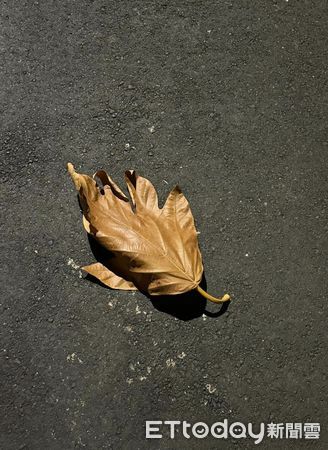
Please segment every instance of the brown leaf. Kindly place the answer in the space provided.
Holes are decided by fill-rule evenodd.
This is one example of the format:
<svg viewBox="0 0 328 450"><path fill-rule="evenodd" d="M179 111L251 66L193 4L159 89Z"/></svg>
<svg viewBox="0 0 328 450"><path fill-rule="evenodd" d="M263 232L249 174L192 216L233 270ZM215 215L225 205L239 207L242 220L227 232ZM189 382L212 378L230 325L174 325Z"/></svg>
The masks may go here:
<svg viewBox="0 0 328 450"><path fill-rule="evenodd" d="M105 171L97 171L92 178L86 175L76 173L72 165L68 162L68 169L78 191L83 214L83 225L87 232L94 237L99 244L108 251L108 259L105 265L98 263L82 268L113 289L138 289L153 295L180 294L196 288L203 295L213 301L220 302L229 300L229 296L217 299L209 295L199 287L203 272L203 266L193 216L188 202L178 185L170 192L163 208L159 208L156 190L150 181L140 176L133 170L125 171L125 177L131 202Z"/></svg>
<svg viewBox="0 0 328 450"><path fill-rule="evenodd" d="M97 262L87 266L82 267L82 269L99 280L105 285L114 289L127 290L138 290L131 281L124 280L124 279L118 276L107 268L101 263Z"/></svg>

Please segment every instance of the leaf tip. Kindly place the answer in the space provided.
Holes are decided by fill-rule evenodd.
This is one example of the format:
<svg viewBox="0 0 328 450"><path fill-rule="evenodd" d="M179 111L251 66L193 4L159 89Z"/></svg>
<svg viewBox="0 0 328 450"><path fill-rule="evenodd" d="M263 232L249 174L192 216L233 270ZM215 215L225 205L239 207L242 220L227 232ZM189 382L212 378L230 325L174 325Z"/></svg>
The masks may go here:
<svg viewBox="0 0 328 450"><path fill-rule="evenodd" d="M68 162L67 165L67 169L71 176L73 173L75 173L74 167L72 163L70 162Z"/></svg>
<svg viewBox="0 0 328 450"><path fill-rule="evenodd" d="M176 192L180 194L181 192L182 194L182 190L179 184L176 184L175 188L174 188Z"/></svg>
<svg viewBox="0 0 328 450"><path fill-rule="evenodd" d="M136 182L137 175L136 170L130 169L131 170L126 170L125 173L125 177L130 180L135 184Z"/></svg>
<svg viewBox="0 0 328 450"><path fill-rule="evenodd" d="M67 165L67 169L72 179L77 190L81 189L80 188L79 176L76 172L72 163L68 162Z"/></svg>

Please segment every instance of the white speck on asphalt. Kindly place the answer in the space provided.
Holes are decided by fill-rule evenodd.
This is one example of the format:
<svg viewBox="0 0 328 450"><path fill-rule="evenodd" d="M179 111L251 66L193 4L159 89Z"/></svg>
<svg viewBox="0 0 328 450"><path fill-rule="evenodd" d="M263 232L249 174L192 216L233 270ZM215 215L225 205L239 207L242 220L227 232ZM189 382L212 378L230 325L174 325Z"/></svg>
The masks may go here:
<svg viewBox="0 0 328 450"><path fill-rule="evenodd" d="M185 352L180 352L182 353L178 353L178 355L177 355L179 359L184 359L186 356Z"/></svg>
<svg viewBox="0 0 328 450"><path fill-rule="evenodd" d="M75 261L71 258L69 258L67 262L67 265L72 267L72 268L76 270L80 268L80 266L74 262Z"/></svg>
<svg viewBox="0 0 328 450"><path fill-rule="evenodd" d="M166 364L168 368L171 367L175 367L176 365L175 361L171 358L170 358L166 360Z"/></svg>
<svg viewBox="0 0 328 450"><path fill-rule="evenodd" d="M150 127L147 129L151 132L149 133L154 133L155 131L155 126L154 125Z"/></svg>
<svg viewBox="0 0 328 450"><path fill-rule="evenodd" d="M216 387L210 384L206 384L206 388L209 393L212 394L216 391Z"/></svg>
<svg viewBox="0 0 328 450"><path fill-rule="evenodd" d="M75 352L71 353L73 354L67 355L66 360L70 362L73 362L77 360L81 365L83 362L76 354Z"/></svg>

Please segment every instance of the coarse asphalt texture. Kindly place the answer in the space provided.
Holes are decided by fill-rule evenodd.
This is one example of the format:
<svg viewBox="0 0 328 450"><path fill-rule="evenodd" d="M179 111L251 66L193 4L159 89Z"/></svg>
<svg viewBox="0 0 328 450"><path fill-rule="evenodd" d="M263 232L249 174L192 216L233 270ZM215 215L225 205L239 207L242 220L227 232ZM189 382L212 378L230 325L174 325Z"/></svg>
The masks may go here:
<svg viewBox="0 0 328 450"><path fill-rule="evenodd" d="M327 1L276 0L204 1L5 0L1 1L1 73L0 78L1 106L2 285L1 306L1 387L0 450L141 449L327 449L327 254L327 71ZM195 218L206 273L207 291L217 296L227 292L233 297L227 308L207 303L195 295L151 301L139 292L112 291L81 275L79 267L95 261L81 219L76 192L65 168L70 160L81 173L92 174L103 167L124 189L123 172L129 168L150 179L158 190L161 206L173 185L179 184L189 201ZM145 420L173 420L212 423L224 420L255 424L320 422L320 440L264 438L258 447L252 438L185 438L180 429L173 440L162 426L163 439L145 439Z"/></svg>

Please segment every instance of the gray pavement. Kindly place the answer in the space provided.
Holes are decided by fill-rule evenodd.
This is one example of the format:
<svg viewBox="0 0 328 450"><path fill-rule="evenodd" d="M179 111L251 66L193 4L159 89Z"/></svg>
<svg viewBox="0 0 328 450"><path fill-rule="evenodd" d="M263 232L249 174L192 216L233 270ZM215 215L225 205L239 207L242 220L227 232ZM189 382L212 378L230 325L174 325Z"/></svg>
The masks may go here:
<svg viewBox="0 0 328 450"><path fill-rule="evenodd" d="M165 428L162 439L145 440L145 420L176 420L211 424L225 419L255 424L320 422L320 441L265 438L259 446L266 449L326 449L328 445L327 424L327 234L327 6L325 1L169 1L1 1L0 77L2 236L2 269L0 375L1 391L0 450L141 449L255 449L254 439L184 438L181 431L171 440ZM197 225L209 292L218 296L228 291L234 298L226 310L204 302L194 296L151 301L140 293L113 291L80 276L79 266L95 261L82 225L75 191L64 166L70 160L80 172L91 174L103 167L123 187L124 170L134 169L155 183L162 205L169 190L178 182L190 202Z"/></svg>

